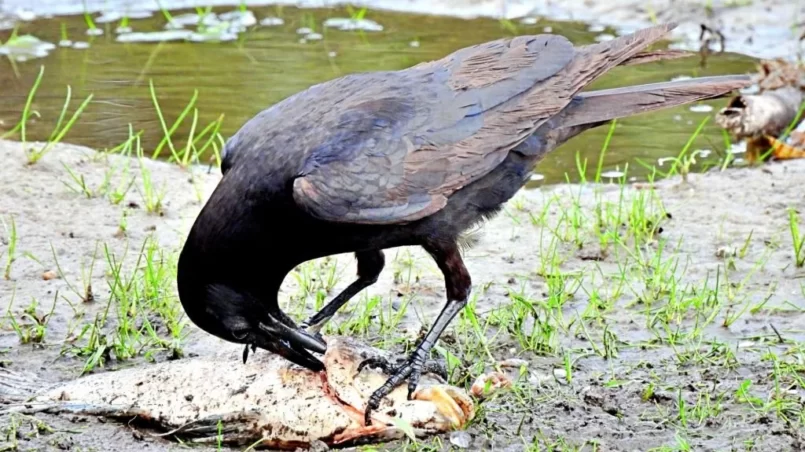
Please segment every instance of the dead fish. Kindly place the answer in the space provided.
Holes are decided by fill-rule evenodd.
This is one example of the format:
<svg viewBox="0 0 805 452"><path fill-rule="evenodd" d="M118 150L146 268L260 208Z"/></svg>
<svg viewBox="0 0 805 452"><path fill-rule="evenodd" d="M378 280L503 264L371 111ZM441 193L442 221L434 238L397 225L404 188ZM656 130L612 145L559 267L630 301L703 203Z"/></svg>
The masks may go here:
<svg viewBox="0 0 805 452"><path fill-rule="evenodd" d="M15 412L30 414L39 412L93 415L129 421L136 417L163 430L157 436L199 443L215 443L220 440L227 445L256 445L280 449L308 448L313 443L323 442L329 446L348 446L399 439L411 434L421 437L463 428L475 415L474 399L463 389L449 385L437 375L425 374L411 400L407 399L407 388L401 385L386 398L380 408L372 413L372 424L367 427L363 419L366 403L373 391L388 378L381 371L366 367L358 374L357 367L365 358L385 353L349 338L328 337L328 349L323 358L326 370L316 373L290 363L277 355L262 353L244 365L237 353L186 359L89 375L36 392L36 377L0 368L0 402L6 402L0 414Z"/></svg>

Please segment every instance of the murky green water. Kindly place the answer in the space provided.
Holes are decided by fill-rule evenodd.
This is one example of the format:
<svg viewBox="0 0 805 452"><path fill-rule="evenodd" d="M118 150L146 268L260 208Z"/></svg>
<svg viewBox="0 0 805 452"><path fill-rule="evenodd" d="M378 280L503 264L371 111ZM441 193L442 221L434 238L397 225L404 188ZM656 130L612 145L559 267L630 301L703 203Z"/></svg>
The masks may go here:
<svg viewBox="0 0 805 452"><path fill-rule="evenodd" d="M252 26L232 42L199 42L123 43L116 41L118 21L97 25L105 31L102 36L88 36L84 16L64 16L21 23L16 34L29 34L56 44L66 35L72 41L87 41L89 48L57 47L44 57L18 61L7 56L0 59L0 134L16 124L41 64L46 69L32 106L41 116L28 128L28 140L47 140L63 106L67 85L73 87L71 113L90 92L95 98L63 140L100 149L112 148L127 139L129 124L142 132L146 151L153 149L164 135L149 91L149 79L153 81L164 117L170 127L198 89L196 133L224 114L221 134L226 138L257 112L282 99L313 84L353 72L403 69L424 60L436 59L467 45L512 35L512 29L492 19L468 20L375 11L369 11L365 17L383 25L383 31L344 31L320 26L326 18L351 16L344 8L310 9L263 7L251 8L258 22L269 16L280 16L285 23L278 26ZM637 163L637 159L656 164L658 158L677 155L698 125L710 113L690 111L689 107L682 107L620 121L604 160L605 169L629 168L629 175L641 177L647 172ZM616 69L594 85L598 88L669 80L678 76L697 76L747 72L755 68L752 58L729 54L711 57L706 68L699 67L697 58ZM593 173L607 130L606 126L573 139L544 160L537 168L547 182L564 182L566 172L575 181L577 152L590 161L588 173ZM518 34L541 33L546 26L580 44L594 42L595 35L585 24L540 21L529 26L515 21ZM720 130L710 121L692 149L725 149ZM135 31L163 30L168 19L158 12L149 18L129 20ZM191 130L192 112L174 134L176 144L182 146ZM301 42L300 27L313 27L324 39ZM0 41L8 41L11 31L0 32ZM234 10L226 7L212 9L219 13ZM707 102L718 109L723 101ZM192 11L170 11L173 16Z"/></svg>

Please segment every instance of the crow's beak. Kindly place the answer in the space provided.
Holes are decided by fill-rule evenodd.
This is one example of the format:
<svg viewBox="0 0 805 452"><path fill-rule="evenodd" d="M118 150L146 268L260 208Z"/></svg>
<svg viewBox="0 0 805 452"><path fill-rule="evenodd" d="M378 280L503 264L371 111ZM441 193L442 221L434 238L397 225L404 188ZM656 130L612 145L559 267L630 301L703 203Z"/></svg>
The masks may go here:
<svg viewBox="0 0 805 452"><path fill-rule="evenodd" d="M324 353L326 350L326 343L303 330L292 328L277 320L268 314L269 323L259 322L260 329L272 335L285 339L291 346L308 349L318 353Z"/></svg>
<svg viewBox="0 0 805 452"><path fill-rule="evenodd" d="M294 363L316 372L324 369L323 363L309 352L324 353L327 345L319 338L313 336L302 330L290 327L270 314L268 314L263 321L258 323L259 331L265 334L253 333L254 344L258 347L263 348L280 355Z"/></svg>

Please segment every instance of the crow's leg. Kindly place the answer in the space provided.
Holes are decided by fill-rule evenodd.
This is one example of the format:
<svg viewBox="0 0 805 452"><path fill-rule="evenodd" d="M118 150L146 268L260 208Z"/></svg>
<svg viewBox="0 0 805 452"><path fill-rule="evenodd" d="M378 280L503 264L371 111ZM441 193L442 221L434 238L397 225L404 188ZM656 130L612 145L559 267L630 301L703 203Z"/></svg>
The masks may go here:
<svg viewBox="0 0 805 452"><path fill-rule="evenodd" d="M376 358L370 358L367 364L379 367L392 376L370 396L365 413L365 425L371 425L370 413L379 407L380 401L405 380L408 379L408 396L410 400L416 388L421 375L427 366L426 362L431 350L443 332L455 316L466 304L471 291L471 277L463 262L458 246L454 243L430 243L424 246L425 250L432 256L442 272L445 280L447 299L447 303L424 338L407 359L399 366L393 366L384 360Z"/></svg>
<svg viewBox="0 0 805 452"><path fill-rule="evenodd" d="M301 328L305 329L310 332L318 334L322 328L335 314L341 307L362 290L368 287L376 282L385 265L384 253L380 250L355 252L357 263L357 276L359 277L333 299L318 312L301 324Z"/></svg>

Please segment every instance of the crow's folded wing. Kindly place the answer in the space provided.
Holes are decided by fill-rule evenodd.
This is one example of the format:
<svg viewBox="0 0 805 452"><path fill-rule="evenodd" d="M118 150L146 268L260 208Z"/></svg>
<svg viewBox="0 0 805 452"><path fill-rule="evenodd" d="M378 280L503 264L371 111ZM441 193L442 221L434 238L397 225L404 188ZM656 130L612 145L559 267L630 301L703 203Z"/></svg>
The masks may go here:
<svg viewBox="0 0 805 452"><path fill-rule="evenodd" d="M488 173L504 159L507 152L524 140L543 122L562 110L580 89L610 68L622 62L667 32L668 26L661 25L610 41L576 49L566 38L556 35L524 36L494 41L463 49L437 61L420 64L402 72L398 83L409 84L409 96L390 95L353 103L341 112L335 126L309 153L303 169L293 184L294 200L313 216L327 221L369 224L388 224L414 221L430 215L444 207L452 193Z"/></svg>

